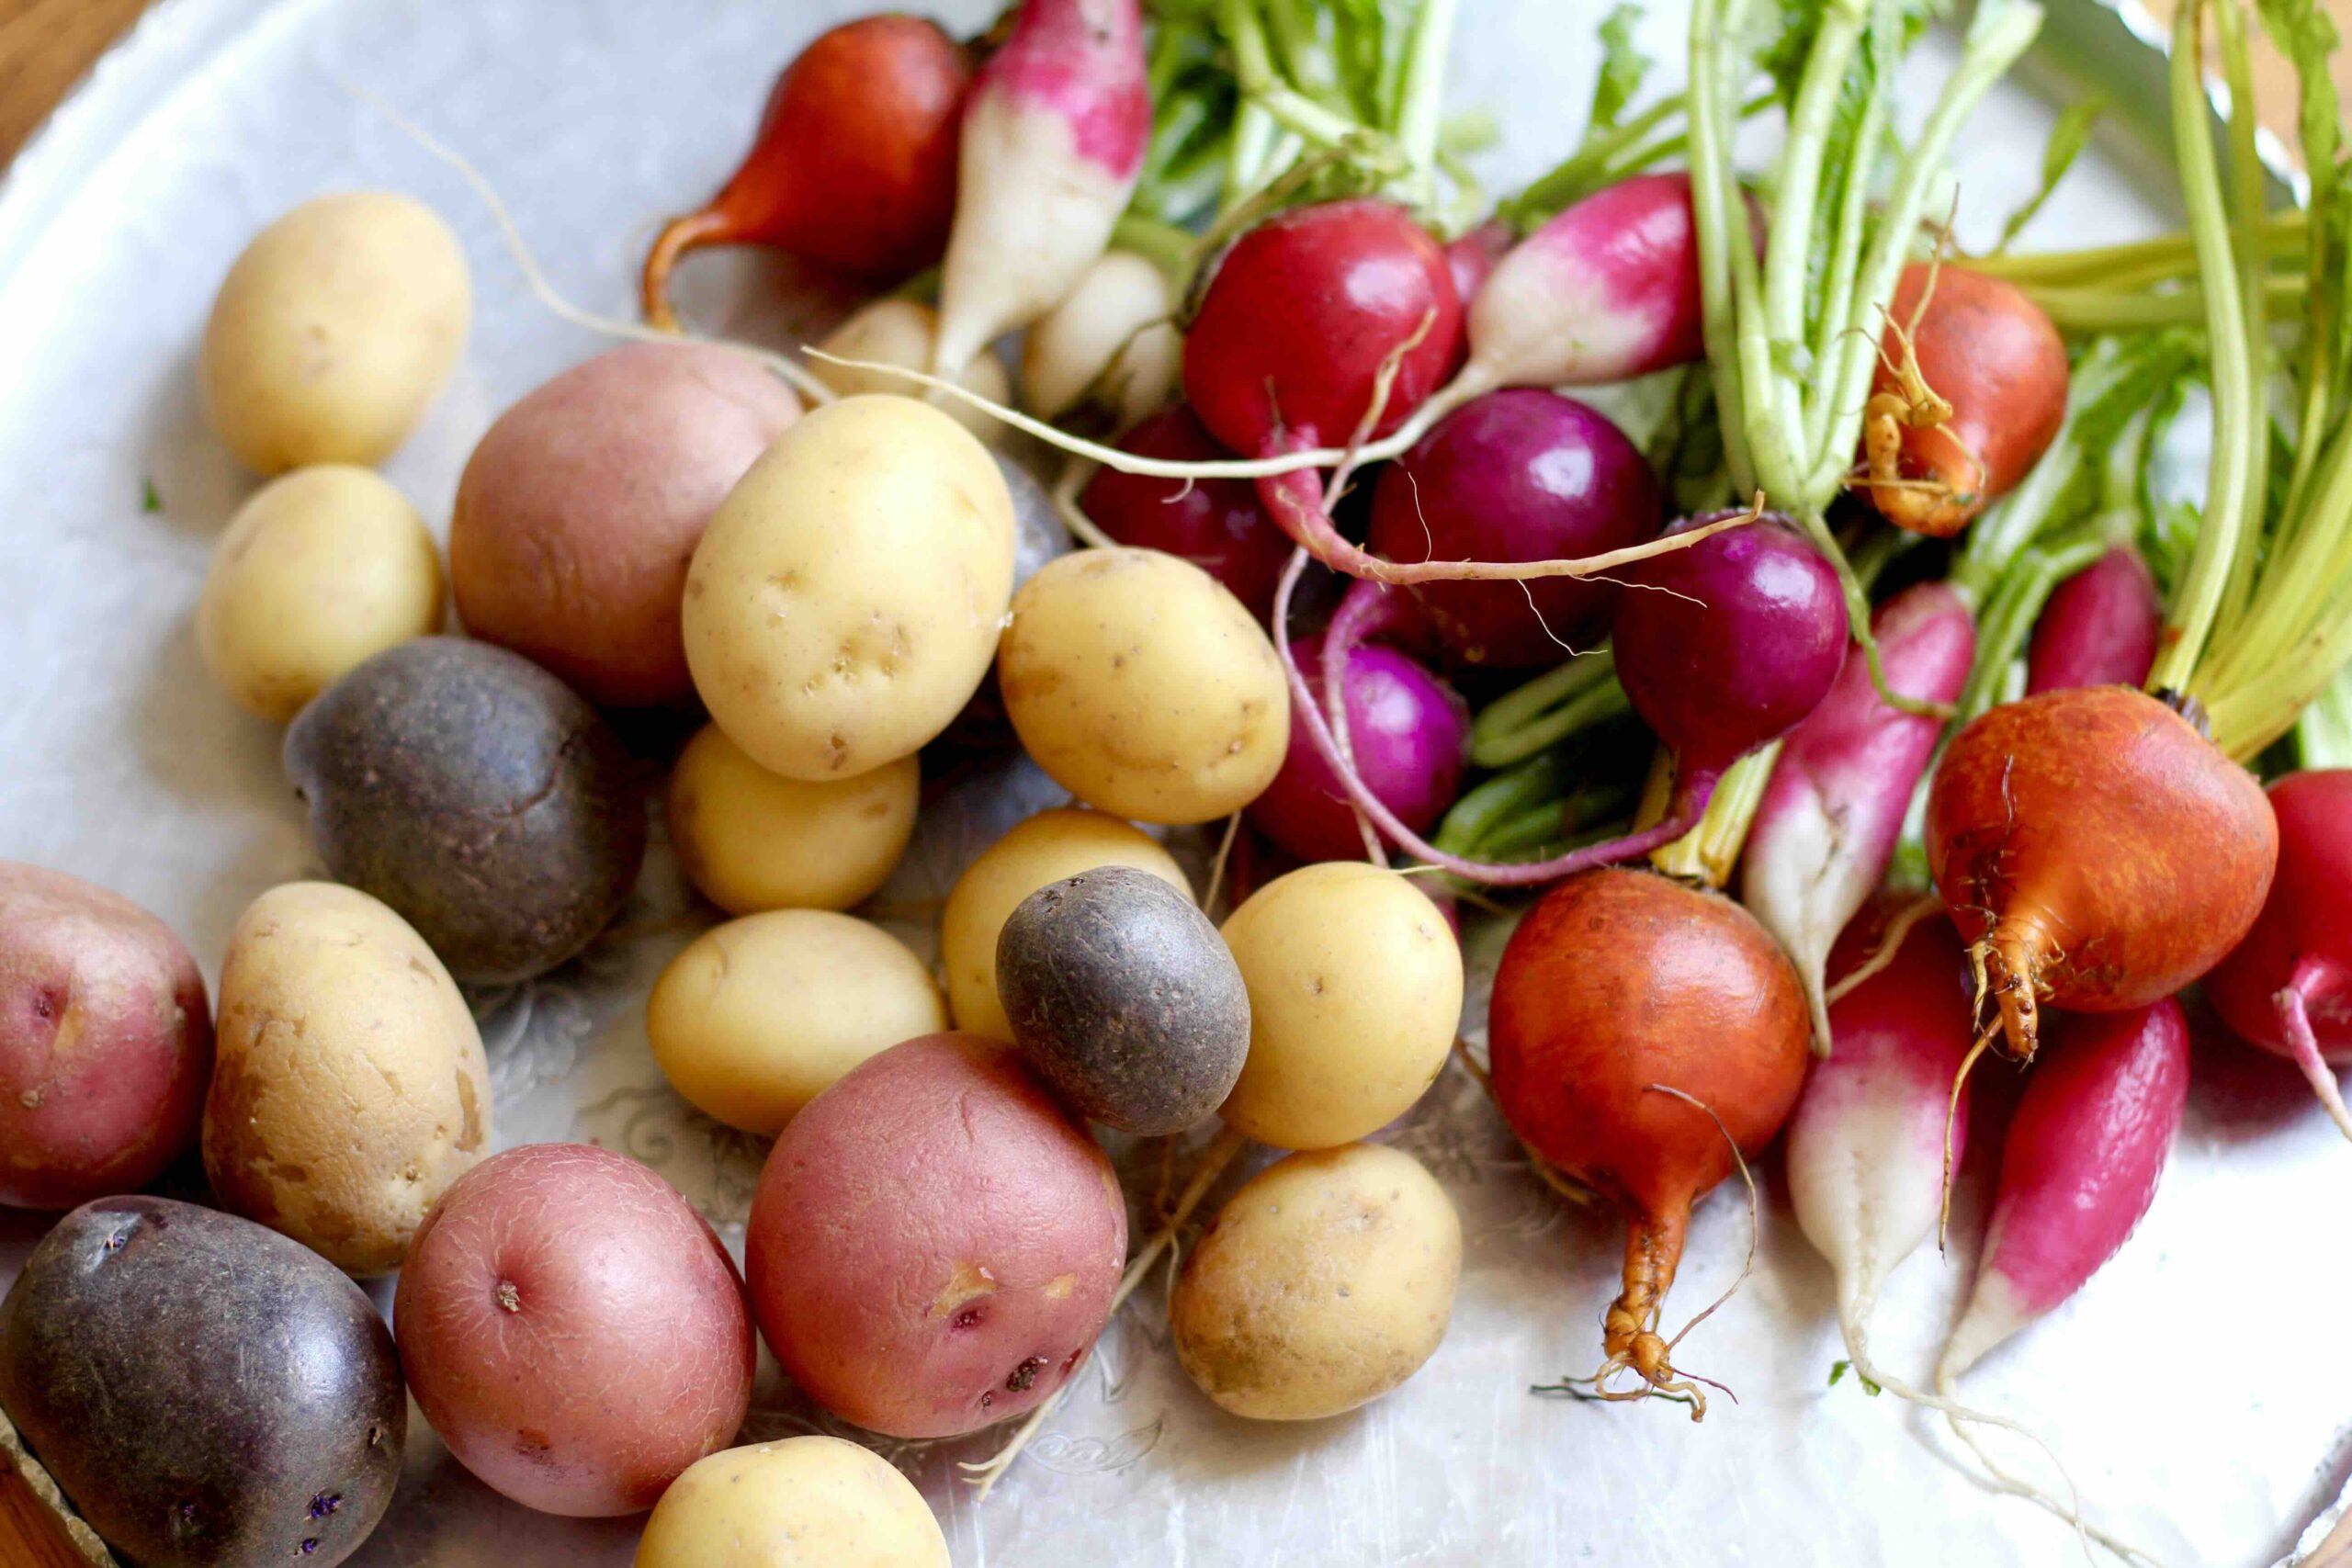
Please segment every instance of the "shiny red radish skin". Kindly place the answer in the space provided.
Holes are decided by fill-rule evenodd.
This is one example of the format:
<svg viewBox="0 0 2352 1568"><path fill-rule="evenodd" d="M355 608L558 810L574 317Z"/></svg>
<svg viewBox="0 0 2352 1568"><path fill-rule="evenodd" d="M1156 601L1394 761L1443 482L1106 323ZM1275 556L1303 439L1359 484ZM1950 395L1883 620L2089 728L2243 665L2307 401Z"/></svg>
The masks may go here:
<svg viewBox="0 0 2352 1568"><path fill-rule="evenodd" d="M1444 247L1446 259L1458 299L1467 310L1503 256L1516 244L1518 237L1513 226L1501 219L1489 219L1470 229Z"/></svg>
<svg viewBox="0 0 2352 1568"><path fill-rule="evenodd" d="M674 331L668 280L679 258L691 249L713 244L752 243L773 246L839 273L871 278L901 276L937 259L944 245L954 210L960 118L972 72L967 53L933 23L914 17L887 13L843 24L821 35L787 66L771 91L752 151L718 194L704 209L670 220L644 263L641 288L645 315L655 325Z"/></svg>
<svg viewBox="0 0 2352 1568"><path fill-rule="evenodd" d="M2142 686L2154 664L2164 609L2154 576L2136 549L2125 544L2113 547L2096 561L2062 582L2051 595L2036 623L2027 656L2027 693L2107 684Z"/></svg>
<svg viewBox="0 0 2352 1568"><path fill-rule="evenodd" d="M1893 708L1880 697L1863 660L1849 656L1826 696L1785 739L1747 839L1742 863L1741 901L1791 954L1804 981L1814 1014L1815 1051L1829 1053L1833 1035L1822 998L1825 965L1833 944L1886 875L1914 793L1943 729L1939 721ZM1942 583L1922 583L1905 590L1880 606L1871 620L1887 680L1894 690L1926 702L1949 703L1960 695L1974 656L1974 623L1963 600Z"/></svg>
<svg viewBox="0 0 2352 1568"><path fill-rule="evenodd" d="M2028 1078L2004 1142L2000 1176L1970 1303L1939 1359L1938 1383L1957 1378L1994 1348L2069 1299L2121 1247L2151 1203L2186 1105L2190 1035L2179 1004L2167 997L2150 1006L2113 1013L2066 1017L2053 1025L2045 1057Z"/></svg>
<svg viewBox="0 0 2352 1568"><path fill-rule="evenodd" d="M2233 1032L2249 1043L2296 1062L2339 1127L2352 1138L2352 1126L2331 1064L2352 1060L2352 768L2297 772L2274 783L2267 793L2278 827L2278 869L2260 914L2245 936L2204 979L2204 994Z"/></svg>
<svg viewBox="0 0 2352 1568"><path fill-rule="evenodd" d="M1250 480L1211 479L1183 480L1127 474L1105 467L1097 470L1080 493L1080 508L1107 535L1119 544L1159 549L1188 560L1208 571L1263 622L1292 544L1268 515ZM1140 456L1185 462L1218 460L1228 457L1185 405L1178 404L1148 416L1118 440L1120 449Z"/></svg>
<svg viewBox="0 0 2352 1568"><path fill-rule="evenodd" d="M2144 1007L2201 977L2242 939L2262 908L2278 856L2277 819L2258 784L2167 705L2127 687L2107 686L2048 692L1988 710L1954 735L1930 784L1925 833L1931 875L1980 968L1982 995L1997 1003L2009 1055L2030 1061L2038 1046L2041 1004L2076 1011L2111 1012Z"/></svg>
<svg viewBox="0 0 2352 1568"><path fill-rule="evenodd" d="M1806 1006L1794 971L1768 935L1736 903L1645 870L1612 868L1577 875L1545 895L1514 931L1495 976L1489 1019L1492 1089L1505 1120L1538 1156L1618 1202L1629 1220L1622 1292L1604 1316L1604 1346L1611 1365L1630 1366L1653 1387L1675 1381L1657 1317L1681 1257L1691 1204L1734 1172L1730 1138L1751 1158L1770 1142L1795 1104L1808 1062ZM1681 1091L1713 1111L1709 1113L1652 1085Z"/></svg>
<svg viewBox="0 0 2352 1568"><path fill-rule="evenodd" d="M1403 652L1379 643L1360 643L1349 651L1345 685L1350 732L1359 777L1399 818L1419 832L1427 831L1454 801L1467 760L1470 713L1451 686ZM1362 859L1366 852L1363 838L1344 786L1317 753L1302 727L1294 727L1282 769L1247 811L1248 819L1271 843L1304 861ZM1321 703L1328 689L1322 675L1323 642L1318 637L1294 644L1293 655L1305 671L1315 699Z"/></svg>

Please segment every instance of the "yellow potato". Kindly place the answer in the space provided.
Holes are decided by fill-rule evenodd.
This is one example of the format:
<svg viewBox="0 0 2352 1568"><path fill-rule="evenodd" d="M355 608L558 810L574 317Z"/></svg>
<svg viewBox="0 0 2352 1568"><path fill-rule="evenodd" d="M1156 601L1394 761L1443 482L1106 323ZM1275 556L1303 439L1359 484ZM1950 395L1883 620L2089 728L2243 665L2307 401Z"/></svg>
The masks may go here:
<svg viewBox="0 0 2352 1568"><path fill-rule="evenodd" d="M1051 883L1105 865L1126 866L1154 874L1191 896L1190 881L1163 846L1127 822L1088 809L1072 807L1045 811L1018 824L969 865L950 892L942 917L942 961L956 1029L1011 1043L1013 1034L996 988L996 952L1000 932L1015 908L1030 895Z"/></svg>
<svg viewBox="0 0 2352 1568"><path fill-rule="evenodd" d="M842 358L927 371L931 368L938 318L933 307L909 299L880 299L868 304L840 323L818 346L821 352ZM924 389L906 378L811 359L808 367L822 383L844 398L877 392L921 398ZM959 378L963 388L1001 405L1010 401L1010 383L1004 366L992 351L977 355ZM942 396L936 406L984 442L995 445L1008 428L1001 421L957 400Z"/></svg>
<svg viewBox="0 0 2352 1568"><path fill-rule="evenodd" d="M903 854L915 826L920 787L920 762L912 755L838 783L788 779L759 767L715 725L707 725L684 748L672 774L666 805L671 840L690 880L704 896L733 915L785 908L844 909L864 900L884 883Z"/></svg>
<svg viewBox="0 0 2352 1568"><path fill-rule="evenodd" d="M444 580L436 548L421 518L396 489L370 469L342 463L300 468L271 481L247 499L216 545L197 612L198 650L215 679L239 705L266 719L284 723L340 675L379 650L439 629Z"/></svg>
<svg viewBox="0 0 2352 1568"><path fill-rule="evenodd" d="M1171 1301L1170 1322L1181 1365L1208 1398L1231 1414L1266 1420L1312 1420L1353 1409L1399 1386L1428 1360L1444 1336L1460 1276L1462 1230L1449 1196L1418 1161L1395 1148L1360 1144L1290 1156L1263 1170L1233 1194L1183 1260Z"/></svg>
<svg viewBox="0 0 2352 1568"><path fill-rule="evenodd" d="M482 1046L471 1014L445 968L413 929L379 900L339 884L292 883L268 890L250 904L232 931L219 989L215 1068L201 1127L204 1168L223 1206L293 1236L355 1275L379 1274L397 1267L416 1227L441 1193L490 1149L492 1111Z"/></svg>
<svg viewBox="0 0 2352 1568"><path fill-rule="evenodd" d="M953 720L984 679L1010 599L1015 534L1009 488L988 450L939 411L901 396L851 397L805 415L755 462L713 515L687 574L683 622L687 659L695 686L716 723L759 765L792 779L843 780L914 753Z"/></svg>
<svg viewBox="0 0 2352 1568"><path fill-rule="evenodd" d="M455 236L435 213L410 197L379 190L324 196L300 205L262 231L233 265L215 299L199 353L198 390L207 422L241 461L265 475L314 463L377 463L401 446L452 370L467 333L471 300L466 260Z"/></svg>
<svg viewBox="0 0 2352 1568"><path fill-rule="evenodd" d="M707 1113L741 1130L773 1137L812 1098L865 1058L905 1040L946 1030L948 1014L929 970L903 943L873 924L831 911L797 909L757 913L711 929L679 953L664 970L649 998L647 1024L654 1056L674 1089Z"/></svg>
<svg viewBox="0 0 2352 1568"><path fill-rule="evenodd" d="M1137 820L1167 824L1198 823L1230 815L1262 793L1280 769L1288 744L1289 696L1283 670L1266 633L1236 597L1197 566L1155 549L1087 549L1052 560L1022 586L999 655L1000 683L1008 715L1027 751L1050 776L1091 806Z"/></svg>
<svg viewBox="0 0 2352 1568"><path fill-rule="evenodd" d="M1230 915L1222 931L1247 985L1251 1010L1251 1041L1243 1070L1221 1113L1227 1124L1258 1141L1290 1150L1329 1148L1363 1138L1410 1108L1443 1067L1460 1023L1464 977L1458 943L1434 904L1404 876L1362 862L1312 863L1269 883Z"/></svg>
<svg viewBox="0 0 2352 1568"><path fill-rule="evenodd" d="M866 1448L828 1436L806 1436L723 1450L697 1461L669 1486L649 1517L634 1559L635 1568L950 1568L943 1532L918 1491L903 1475Z"/></svg>

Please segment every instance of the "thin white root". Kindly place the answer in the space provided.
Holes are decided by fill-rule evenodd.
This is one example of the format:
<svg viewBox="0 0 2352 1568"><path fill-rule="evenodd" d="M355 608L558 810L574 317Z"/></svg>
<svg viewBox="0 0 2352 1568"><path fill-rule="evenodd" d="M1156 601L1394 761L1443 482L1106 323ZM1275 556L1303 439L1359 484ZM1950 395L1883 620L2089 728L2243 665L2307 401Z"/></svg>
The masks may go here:
<svg viewBox="0 0 2352 1568"><path fill-rule="evenodd" d="M1534 1174L1560 1196L1578 1207L1589 1209L1599 1201L1596 1193L1574 1181L1539 1154L1514 1131L1513 1134ZM1476 1059L1466 1040L1457 1035L1453 1047L1454 1055L1492 1102L1495 1098L1489 1070Z"/></svg>
<svg viewBox="0 0 2352 1568"><path fill-rule="evenodd" d="M1222 889L1228 864L1242 822L1242 813L1236 812L1229 816L1217 850L1211 862L1209 877L1199 905L1203 913L1212 918L1217 897Z"/></svg>
<svg viewBox="0 0 2352 1568"><path fill-rule="evenodd" d="M1888 922L1875 948L1865 960L1822 994L1825 1007L1833 1006L1867 980L1884 971L1894 960L1913 928L1923 919L1941 907L1939 898L1931 894L1924 894L1910 902Z"/></svg>
<svg viewBox="0 0 2352 1568"><path fill-rule="evenodd" d="M1847 1341L1856 1371L1907 1401L1943 1412L1954 1434L1965 1443L1987 1473L1986 1483L1997 1492L2031 1501L2075 1529L2086 1560L2096 1562L2089 1549L2094 1541L2127 1562L2164 1568L2161 1560L2086 1520L2082 1513L2079 1492L2066 1469L2048 1442L2018 1422L1964 1406L1956 1400L1952 1377L1941 1374L1938 1381L1939 1398L1868 1370L1856 1335L1849 1325ZM2044 1489L2010 1472L1993 1458L1978 1437L1968 1428L1971 1424L1998 1427L2022 1436L2040 1449L2065 1481L2070 1500L2063 1502Z"/></svg>
<svg viewBox="0 0 2352 1568"><path fill-rule="evenodd" d="M1067 459L1050 494L1057 513L1072 535L1091 548L1116 548L1118 545L1082 510L1078 497L1099 466L1085 457L1071 453Z"/></svg>

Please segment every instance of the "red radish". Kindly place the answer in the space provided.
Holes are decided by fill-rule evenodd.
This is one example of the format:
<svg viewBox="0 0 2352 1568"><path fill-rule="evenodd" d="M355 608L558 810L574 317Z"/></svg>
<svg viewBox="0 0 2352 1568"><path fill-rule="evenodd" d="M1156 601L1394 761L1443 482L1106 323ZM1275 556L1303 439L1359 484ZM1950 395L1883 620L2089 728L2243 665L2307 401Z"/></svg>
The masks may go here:
<svg viewBox="0 0 2352 1568"><path fill-rule="evenodd" d="M956 209L941 279L939 328L932 370L951 382L991 339L1035 321L1058 304L1105 250L1114 226L1134 192L1152 123L1138 0L1021 0L1007 42L982 66L964 110Z"/></svg>
<svg viewBox="0 0 2352 1568"><path fill-rule="evenodd" d="M1466 307L1470 306L1502 258L1517 242L1517 233L1510 223L1500 219L1488 219L1462 234L1445 246L1446 262L1455 288L1456 297Z"/></svg>
<svg viewBox="0 0 2352 1568"><path fill-rule="evenodd" d="M2059 585L2047 601L2035 626L2027 657L2027 693L2104 684L2142 685L2154 665L2164 607L2153 574L2137 550L2121 543Z"/></svg>
<svg viewBox="0 0 2352 1568"><path fill-rule="evenodd" d="M1849 657L1827 695L1787 737L1751 828L1745 852L1741 900L1795 961L1813 1007L1815 1049L1826 1055L1832 1036L1823 997L1824 965L1833 944L1885 875L1918 781L1928 766L1942 727L1938 721L1893 708L1879 696L1864 661ZM1903 694L1936 704L1953 701L1967 680L1975 645L1973 622L1962 597L1941 583L1923 583L1903 591L1873 614L1873 628L1889 682Z"/></svg>
<svg viewBox="0 0 2352 1568"><path fill-rule="evenodd" d="M2299 771L2274 783L2267 794L2276 817L2279 841L2278 874L2260 914L2245 938L2205 978L2204 994L2233 1032L2253 1044L2294 1060L2346 1137L2352 1137L2352 1114L2347 1114L2331 1063L2352 1060L2352 769Z"/></svg>
<svg viewBox="0 0 2352 1568"><path fill-rule="evenodd" d="M2257 783L2168 705L2131 688L2104 686L2044 693L1989 710L1954 736L1930 785L1925 829L1929 870L1978 966L1980 996L1996 998L2010 1055L2030 1060L2038 1045L2040 1004L2094 1013L2143 1008L2199 978L2243 938L2264 905L2278 854L2277 820Z"/></svg>
<svg viewBox="0 0 2352 1568"><path fill-rule="evenodd" d="M1227 587L1261 621L1267 616L1291 544L1267 515L1250 481L1223 479L1182 481L1125 473L1104 467L1091 478L1079 497L1082 511L1118 544L1160 549L1199 565ZM1122 450L1151 457L1191 462L1227 457L1185 405L1178 404L1145 419L1119 440Z"/></svg>
<svg viewBox="0 0 2352 1568"><path fill-rule="evenodd" d="M1597 1382L1630 1367L1645 1386L1637 1391L1599 1390L1605 1397L1634 1397L1655 1390L1691 1393L1694 1420L1704 1414L1703 1400L1670 1363L1671 1344L1657 1331L1663 1298L1678 1269L1692 1204L1735 1170L1733 1145L1752 1157L1778 1131L1796 1100L1808 1058L1806 1009L1796 974L1766 932L1734 902L1645 870L1611 869L1581 874L1548 893L1519 923L1496 973L1490 1009L1491 1075L1495 1099L1510 1127L1542 1159L1620 1204L1629 1220L1622 1292L1604 1316L1604 1360Z"/></svg>
<svg viewBox="0 0 2352 1568"><path fill-rule="evenodd" d="M645 315L655 326L676 329L667 290L672 269L687 250L710 244L753 243L772 246L855 277L886 277L910 272L940 255L955 209L958 125L971 68L966 51L930 20L887 13L843 24L821 35L787 66L770 94L752 151L718 195L705 208L673 220L659 234L643 265L642 290Z"/></svg>

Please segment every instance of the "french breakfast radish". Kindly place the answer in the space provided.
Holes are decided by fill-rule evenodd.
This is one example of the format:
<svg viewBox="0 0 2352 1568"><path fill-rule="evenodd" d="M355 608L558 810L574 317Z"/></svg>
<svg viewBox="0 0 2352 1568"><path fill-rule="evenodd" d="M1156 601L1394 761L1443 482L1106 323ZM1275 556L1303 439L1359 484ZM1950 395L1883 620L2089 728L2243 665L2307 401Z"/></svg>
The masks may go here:
<svg viewBox="0 0 2352 1568"><path fill-rule="evenodd" d="M2027 693L2101 684L2142 685L2154 665L2164 609L2154 578L2139 552L2128 544L2119 544L2060 584L2052 593L2037 620L2027 654Z"/></svg>
<svg viewBox="0 0 2352 1568"><path fill-rule="evenodd" d="M1168 278L1154 263L1132 252L1110 249L1095 259L1063 299L1032 325L1024 337L1021 363L1021 390L1027 406L1042 418L1060 421L1080 410L1121 431L1165 405L1180 377L1181 344Z"/></svg>
<svg viewBox="0 0 2352 1568"><path fill-rule="evenodd" d="M1118 544L1159 549L1188 560L1208 571L1261 620L1268 615L1291 544L1265 511L1250 481L1228 479L1181 480L1129 473L1104 466L1089 479L1079 498L1080 507L1104 533ZM1227 457L1186 405L1178 404L1146 418L1120 439L1121 449L1152 458L1188 462L1214 460Z"/></svg>

